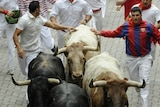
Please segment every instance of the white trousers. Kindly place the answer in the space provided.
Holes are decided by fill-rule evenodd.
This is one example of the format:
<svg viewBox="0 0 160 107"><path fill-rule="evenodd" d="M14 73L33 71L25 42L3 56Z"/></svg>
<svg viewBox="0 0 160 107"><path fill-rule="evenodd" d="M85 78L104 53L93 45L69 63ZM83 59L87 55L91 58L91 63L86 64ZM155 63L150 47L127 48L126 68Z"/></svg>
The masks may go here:
<svg viewBox="0 0 160 107"><path fill-rule="evenodd" d="M95 12L92 17L90 21L89 21L87 25L91 27L100 31L102 30L102 11L97 11L99 12Z"/></svg>
<svg viewBox="0 0 160 107"><path fill-rule="evenodd" d="M156 52L156 51L158 47L153 43L151 43L151 52L150 52L153 58L153 60L155 60Z"/></svg>
<svg viewBox="0 0 160 107"><path fill-rule="evenodd" d="M13 35L15 30L16 24L9 24L3 23L5 24L1 23L0 28L0 39L2 36L6 36L8 45L8 70L9 70L13 69L14 71L15 65L15 54L16 56L15 51L15 46L13 40ZM2 40L1 42L3 42Z"/></svg>
<svg viewBox="0 0 160 107"><path fill-rule="evenodd" d="M43 51L44 52L46 48L49 49L55 48L54 47L54 40L52 36L50 28L43 26L41 29L40 39L41 45L40 44L41 51Z"/></svg>
<svg viewBox="0 0 160 107"><path fill-rule="evenodd" d="M149 87L149 78L151 70L152 57L151 54L149 54L143 57L137 57L127 56L126 59L127 69L129 73L130 79L135 81L142 82L143 82L143 78L144 79L146 83L146 87L145 88L141 88L140 91L140 96L142 99L142 107L148 107L148 103Z"/></svg>
<svg viewBox="0 0 160 107"><path fill-rule="evenodd" d="M18 56L18 59L21 71L23 75L28 76L28 67L30 62L35 58L36 58L40 51L40 49L32 52L25 52L25 56L23 58L19 58Z"/></svg>

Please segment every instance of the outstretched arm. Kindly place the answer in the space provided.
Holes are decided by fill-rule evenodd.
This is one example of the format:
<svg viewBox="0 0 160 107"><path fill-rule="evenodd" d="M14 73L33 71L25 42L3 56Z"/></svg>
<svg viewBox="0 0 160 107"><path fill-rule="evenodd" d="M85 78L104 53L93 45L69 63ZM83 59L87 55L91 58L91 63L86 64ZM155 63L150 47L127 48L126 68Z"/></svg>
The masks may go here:
<svg viewBox="0 0 160 107"><path fill-rule="evenodd" d="M20 58L23 58L24 56L24 52L21 47L19 41L18 37L21 33L23 31L17 28L16 29L13 36L14 43L17 49L18 54Z"/></svg>

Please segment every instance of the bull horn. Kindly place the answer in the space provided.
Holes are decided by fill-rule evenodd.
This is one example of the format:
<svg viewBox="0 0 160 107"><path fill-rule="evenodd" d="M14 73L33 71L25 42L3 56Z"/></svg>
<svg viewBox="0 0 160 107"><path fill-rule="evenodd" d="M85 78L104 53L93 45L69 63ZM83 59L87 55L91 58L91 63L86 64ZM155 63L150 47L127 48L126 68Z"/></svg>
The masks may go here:
<svg viewBox="0 0 160 107"><path fill-rule="evenodd" d="M83 50L86 51L84 50L91 51L97 51L99 49L97 47L85 46L84 46Z"/></svg>
<svg viewBox="0 0 160 107"><path fill-rule="evenodd" d="M101 80L93 82L93 79L92 79L89 85L90 88L99 87L101 87L107 85L107 82L105 80Z"/></svg>
<svg viewBox="0 0 160 107"><path fill-rule="evenodd" d="M19 81L15 81L15 80L12 75L12 81L14 84L19 86L28 85L30 84L31 80Z"/></svg>
<svg viewBox="0 0 160 107"><path fill-rule="evenodd" d="M58 49L58 53L56 54L60 54L66 52L67 48L65 46L64 48Z"/></svg>
<svg viewBox="0 0 160 107"><path fill-rule="evenodd" d="M52 84L52 83L55 84L60 84L62 82L58 79L52 78L48 78L48 82Z"/></svg>
<svg viewBox="0 0 160 107"><path fill-rule="evenodd" d="M143 83L138 82L134 81L127 81L128 86L130 87L130 86L134 87L143 88L146 86L146 83L144 79L143 78Z"/></svg>

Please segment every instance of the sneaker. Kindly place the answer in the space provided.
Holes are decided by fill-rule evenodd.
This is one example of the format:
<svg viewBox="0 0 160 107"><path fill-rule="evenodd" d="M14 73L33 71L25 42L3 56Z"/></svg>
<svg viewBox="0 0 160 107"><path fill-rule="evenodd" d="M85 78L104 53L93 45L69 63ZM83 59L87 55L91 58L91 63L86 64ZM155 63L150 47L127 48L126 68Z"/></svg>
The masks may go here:
<svg viewBox="0 0 160 107"><path fill-rule="evenodd" d="M10 70L8 70L7 74L12 75L14 74L14 70L12 69Z"/></svg>
<svg viewBox="0 0 160 107"><path fill-rule="evenodd" d="M136 92L140 93L138 92L140 92L140 88L135 87Z"/></svg>

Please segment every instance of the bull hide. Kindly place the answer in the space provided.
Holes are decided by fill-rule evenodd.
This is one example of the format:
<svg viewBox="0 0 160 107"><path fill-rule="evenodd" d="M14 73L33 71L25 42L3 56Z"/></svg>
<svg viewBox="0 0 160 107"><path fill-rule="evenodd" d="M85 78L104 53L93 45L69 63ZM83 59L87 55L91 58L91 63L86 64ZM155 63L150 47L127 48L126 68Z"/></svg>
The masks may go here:
<svg viewBox="0 0 160 107"><path fill-rule="evenodd" d="M90 30L91 28L87 26L83 25L81 25L75 28L78 30L74 32L71 32L67 33L64 37L65 37L65 47L60 49L59 49L58 53L65 53L67 61L68 66L66 67L69 67L67 71L69 70L69 77L71 80L69 81L73 83L77 82L77 83L82 80L84 72L84 66L86 61L92 57L100 53L100 44L98 36L97 36ZM80 83L81 85L81 82Z"/></svg>
<svg viewBox="0 0 160 107"><path fill-rule="evenodd" d="M13 77L12 78L13 83L16 85L22 86L23 85L28 85L28 95L29 103L27 107L47 107L46 98L50 89L60 83L59 79L65 80L65 76L64 67L61 60L57 57L52 55L52 54L41 53L34 59L33 59L29 65L28 80L22 81L15 81ZM58 79L55 79L56 78Z"/></svg>
<svg viewBox="0 0 160 107"><path fill-rule="evenodd" d="M84 93L83 89L76 85L75 84L67 83L63 81L62 83L52 88L52 89L49 94L47 102L50 105L47 107L90 107L90 104L89 99L86 93Z"/></svg>
<svg viewBox="0 0 160 107"><path fill-rule="evenodd" d="M93 57L89 60L86 62L85 69L85 74L83 80L83 88L90 98L90 99L92 103L92 107L124 107L124 106L128 107L128 98L126 92L129 86L130 87L135 87L144 88L145 84L145 82L142 83L134 81L130 81L126 78L123 77L123 70L118 60L117 60L111 56L106 52L105 52Z"/></svg>

